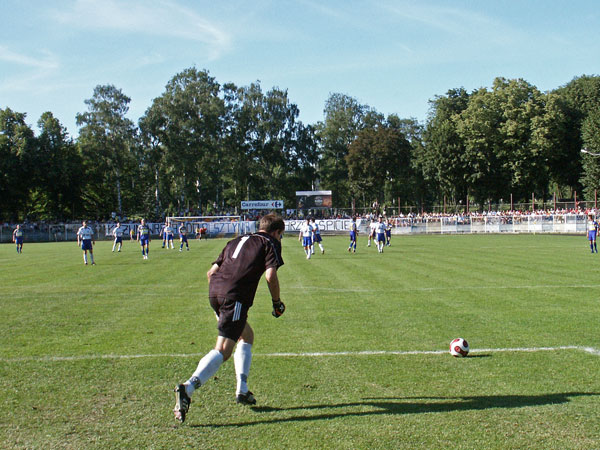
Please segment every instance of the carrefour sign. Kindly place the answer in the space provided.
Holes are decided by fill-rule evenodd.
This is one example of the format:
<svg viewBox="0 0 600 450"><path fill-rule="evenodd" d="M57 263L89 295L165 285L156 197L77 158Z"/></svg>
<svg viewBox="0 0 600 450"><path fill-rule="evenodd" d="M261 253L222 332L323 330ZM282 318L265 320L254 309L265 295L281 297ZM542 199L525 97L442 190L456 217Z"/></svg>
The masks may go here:
<svg viewBox="0 0 600 450"><path fill-rule="evenodd" d="M241 209L284 209L284 204L283 200L261 200L257 201L241 201Z"/></svg>

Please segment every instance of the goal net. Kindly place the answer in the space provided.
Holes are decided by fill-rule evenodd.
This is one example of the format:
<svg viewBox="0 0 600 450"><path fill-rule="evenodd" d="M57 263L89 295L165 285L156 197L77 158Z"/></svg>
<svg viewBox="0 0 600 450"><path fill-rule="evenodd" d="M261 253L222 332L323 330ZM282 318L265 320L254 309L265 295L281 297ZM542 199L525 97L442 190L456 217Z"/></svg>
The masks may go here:
<svg viewBox="0 0 600 450"><path fill-rule="evenodd" d="M182 217L174 216L165 218L170 223L176 233L179 229L179 227L183 225L189 234L193 235L197 238L234 236L241 235L255 231L256 226L254 221L243 221L241 216L226 215L222 216L186 216Z"/></svg>

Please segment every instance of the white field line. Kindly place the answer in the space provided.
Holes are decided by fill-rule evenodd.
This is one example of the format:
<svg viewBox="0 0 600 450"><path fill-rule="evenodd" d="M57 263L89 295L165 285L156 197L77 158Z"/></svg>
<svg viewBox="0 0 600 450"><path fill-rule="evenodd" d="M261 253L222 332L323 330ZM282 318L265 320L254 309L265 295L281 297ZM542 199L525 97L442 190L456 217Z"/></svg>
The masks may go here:
<svg viewBox="0 0 600 450"><path fill-rule="evenodd" d="M0 358L0 362L10 363L27 361L44 362L78 361L95 360L125 360L147 358L196 358L204 356L204 354L198 353L194 353L178 354L175 353L171 354L144 354L122 355L109 354L105 355L52 356L5 358ZM417 350L413 351L355 351L333 352L303 352L257 353L252 356L257 357L326 357L349 356L369 356L390 355L394 356L417 355L440 355L449 353L448 350L440 350L422 351ZM554 351L575 350L585 352L596 356L600 356L600 350L592 347L578 346L559 346L557 347L492 348L472 349L470 353L488 353L507 352L511 353L524 352L535 352Z"/></svg>
<svg viewBox="0 0 600 450"><path fill-rule="evenodd" d="M498 290L502 289L509 290L547 289L589 289L600 288L600 284L582 284L560 285L553 285L547 284L545 285L514 285L506 286L502 285L480 286L448 286L415 288L411 287L401 288L404 292L416 292L443 291L450 290L454 291L461 290ZM311 286L290 286L289 290L300 289L309 291L344 292L354 293L367 292L389 292L385 290L364 288L334 288Z"/></svg>

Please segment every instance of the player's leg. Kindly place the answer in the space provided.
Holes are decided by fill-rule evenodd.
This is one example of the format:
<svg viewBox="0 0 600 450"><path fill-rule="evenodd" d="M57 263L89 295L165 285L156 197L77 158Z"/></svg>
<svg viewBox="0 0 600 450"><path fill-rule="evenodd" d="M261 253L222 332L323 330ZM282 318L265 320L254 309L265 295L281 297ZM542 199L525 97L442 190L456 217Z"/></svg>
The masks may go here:
<svg viewBox="0 0 600 450"><path fill-rule="evenodd" d="M93 250L94 249L90 249L89 252L90 252L91 264L94 265L95 265Z"/></svg>
<svg viewBox="0 0 600 450"><path fill-rule="evenodd" d="M87 250L83 250L83 256L84 264L86 265L88 264L87 257Z"/></svg>
<svg viewBox="0 0 600 450"><path fill-rule="evenodd" d="M234 364L235 368L237 385L236 390L236 399L237 403L248 404L255 404L256 402L252 393L249 391L247 383L252 359L252 347L254 340L254 334L250 325L247 322L241 337L237 344L234 356Z"/></svg>

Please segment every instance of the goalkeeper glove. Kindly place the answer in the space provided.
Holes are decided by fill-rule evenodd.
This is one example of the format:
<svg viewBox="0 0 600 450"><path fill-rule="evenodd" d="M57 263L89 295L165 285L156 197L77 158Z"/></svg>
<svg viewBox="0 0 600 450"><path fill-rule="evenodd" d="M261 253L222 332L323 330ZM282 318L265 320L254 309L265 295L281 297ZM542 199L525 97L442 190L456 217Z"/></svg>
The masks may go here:
<svg viewBox="0 0 600 450"><path fill-rule="evenodd" d="M276 318L280 317L284 312L285 311L285 307L284 303L280 301L282 300L277 299L279 300L274 300L272 301L273 305L273 308L272 315Z"/></svg>

